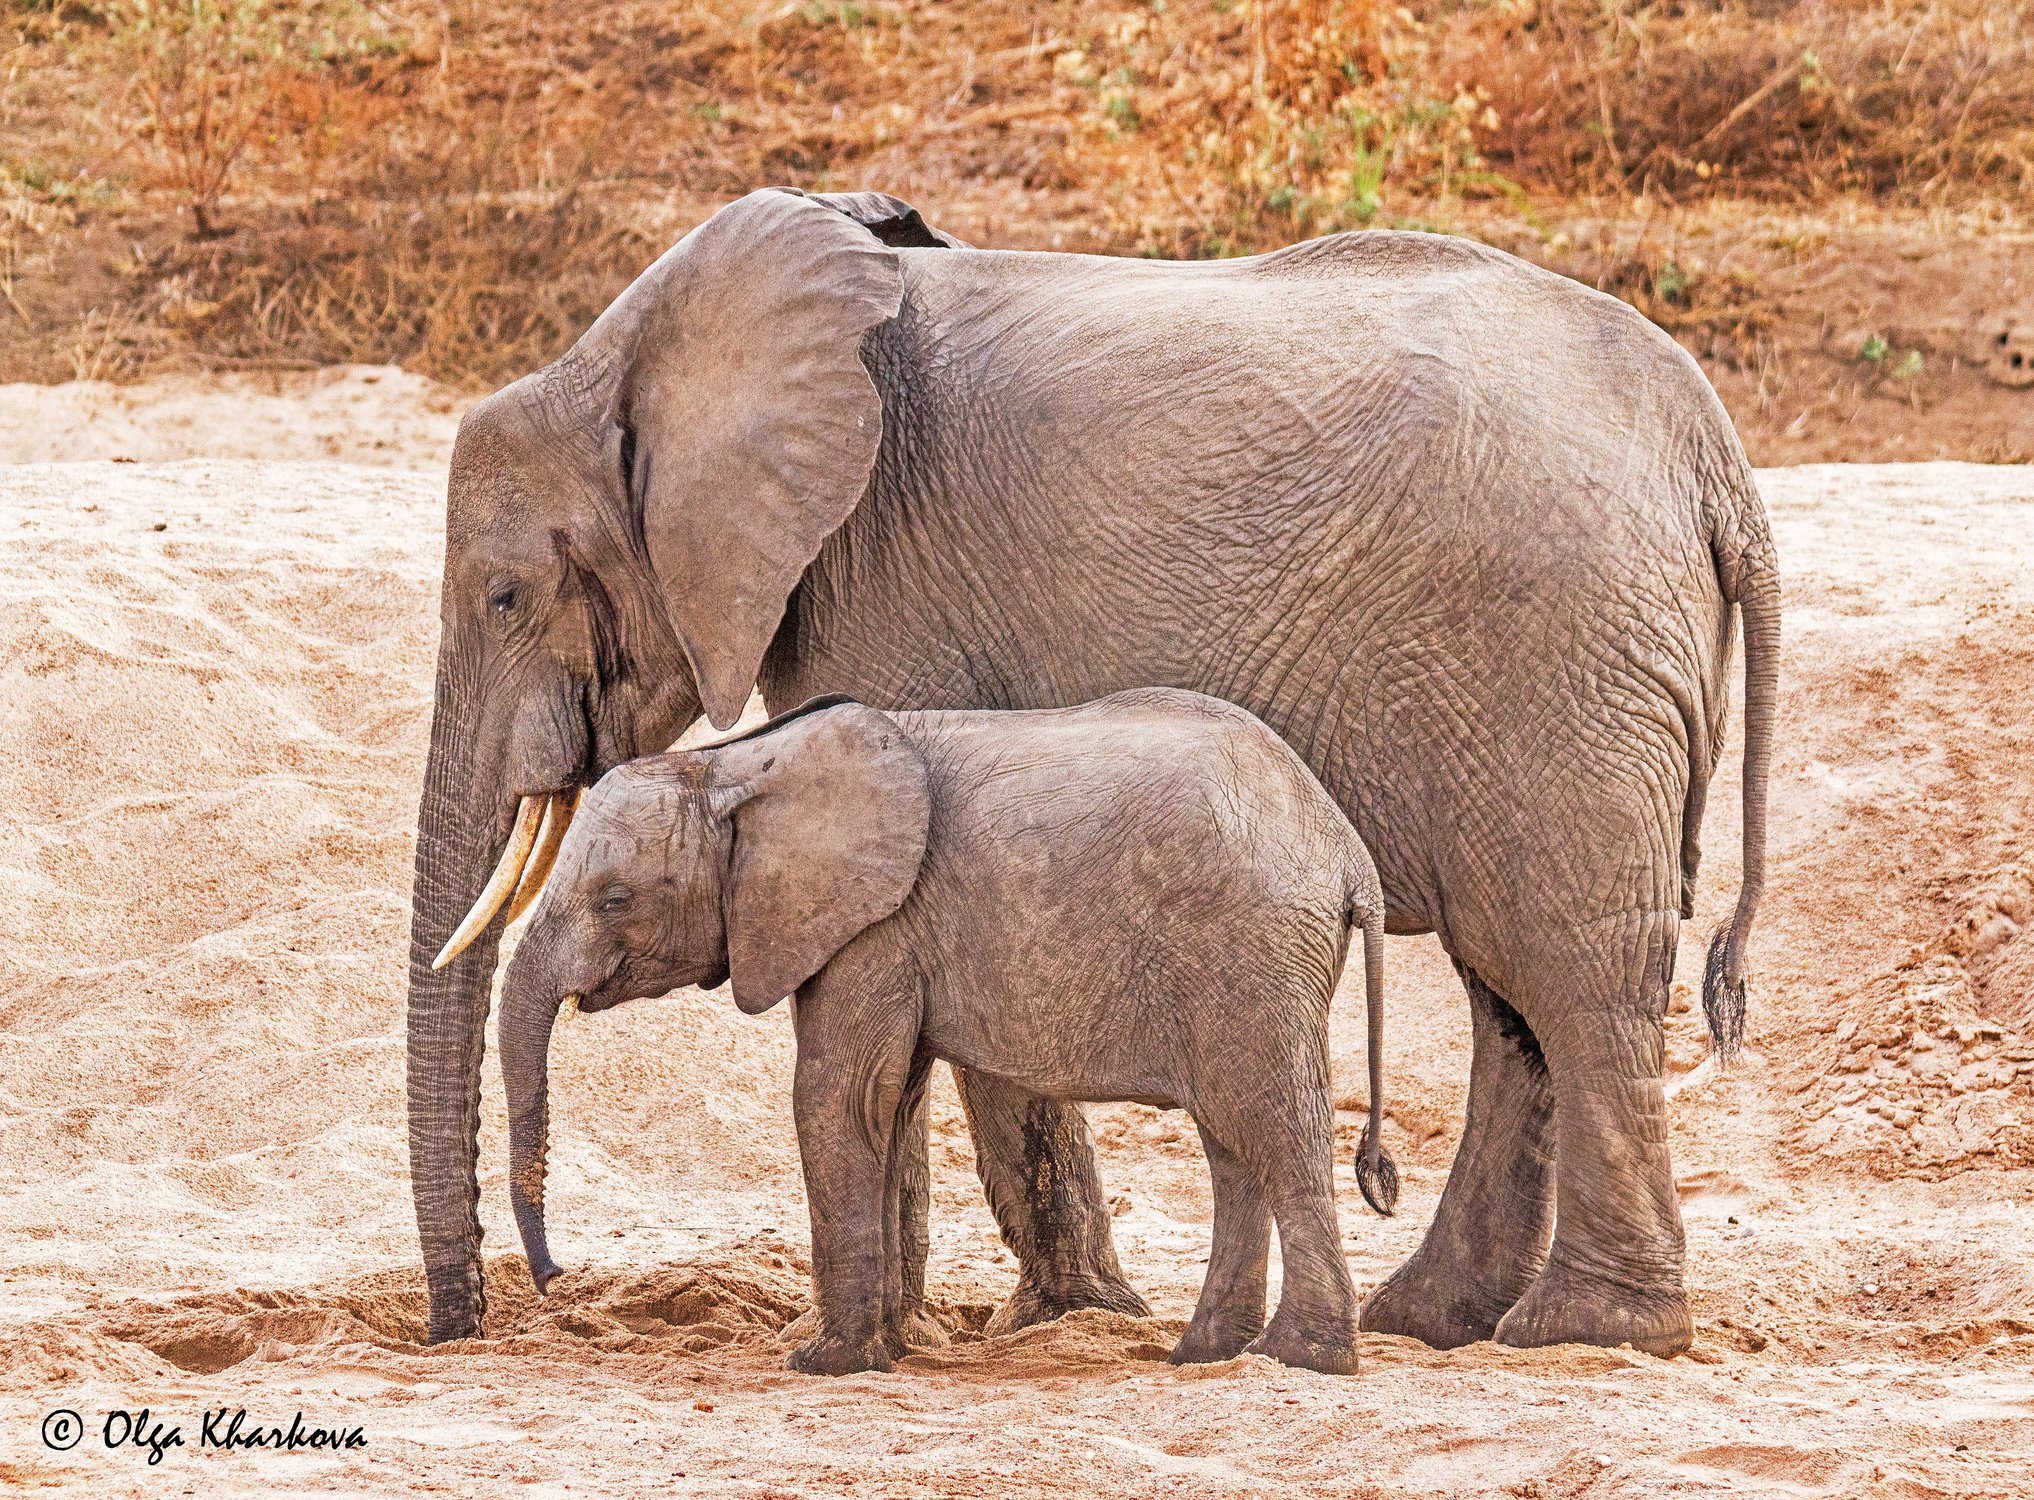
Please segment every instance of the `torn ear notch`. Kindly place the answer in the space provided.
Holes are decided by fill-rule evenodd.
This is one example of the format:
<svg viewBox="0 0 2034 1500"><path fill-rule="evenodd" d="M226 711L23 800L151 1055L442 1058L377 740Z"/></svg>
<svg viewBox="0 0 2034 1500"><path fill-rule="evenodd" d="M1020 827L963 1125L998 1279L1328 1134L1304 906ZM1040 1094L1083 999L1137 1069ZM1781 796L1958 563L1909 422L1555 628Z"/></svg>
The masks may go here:
<svg viewBox="0 0 2034 1500"><path fill-rule="evenodd" d="M895 248L968 248L962 241L929 225L915 207L889 194L871 191L813 194L809 196L860 224L885 245Z"/></svg>

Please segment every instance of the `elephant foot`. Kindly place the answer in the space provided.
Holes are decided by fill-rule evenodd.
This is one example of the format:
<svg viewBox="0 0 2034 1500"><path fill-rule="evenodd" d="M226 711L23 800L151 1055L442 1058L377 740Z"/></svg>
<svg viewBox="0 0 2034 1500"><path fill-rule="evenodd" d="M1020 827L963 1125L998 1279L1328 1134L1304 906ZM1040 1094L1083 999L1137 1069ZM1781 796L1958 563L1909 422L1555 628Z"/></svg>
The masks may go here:
<svg viewBox="0 0 2034 1500"><path fill-rule="evenodd" d="M1009 1333L1044 1322L1053 1321L1076 1309L1095 1308L1109 1310L1140 1318L1150 1316L1147 1304L1120 1276L1104 1275L1065 1276L1047 1285L1027 1274L1021 1276L1016 1290L991 1318L984 1331L991 1336Z"/></svg>
<svg viewBox="0 0 2034 1500"><path fill-rule="evenodd" d="M1692 1343L1692 1321L1685 1294L1678 1286L1642 1292L1552 1265L1496 1326L1497 1342L1523 1348L1574 1342L1611 1348L1627 1344L1640 1351L1664 1357L1684 1352Z"/></svg>
<svg viewBox="0 0 2034 1500"><path fill-rule="evenodd" d="M892 1357L881 1338L874 1336L860 1340L837 1338L822 1334L811 1339L792 1352L786 1362L791 1370L806 1374L836 1376L870 1371L888 1372L894 1369Z"/></svg>
<svg viewBox="0 0 2034 1500"><path fill-rule="evenodd" d="M793 1346L801 1344L813 1336L819 1329L819 1315L816 1306L807 1308L789 1323L778 1330L776 1337L780 1343Z"/></svg>
<svg viewBox="0 0 2034 1500"><path fill-rule="evenodd" d="M1175 1365L1214 1363L1234 1358L1243 1352L1262 1331L1260 1324L1207 1326L1191 1325L1169 1356L1169 1362Z"/></svg>
<svg viewBox="0 0 2034 1500"><path fill-rule="evenodd" d="M901 1357L913 1351L946 1349L951 1342L946 1329L921 1308L915 1308L885 1328L884 1344L893 1356Z"/></svg>
<svg viewBox="0 0 2034 1500"><path fill-rule="evenodd" d="M1285 1320L1275 1314L1265 1331L1247 1346L1243 1352L1265 1356L1287 1365L1333 1375L1354 1374L1358 1366L1354 1327L1301 1329L1295 1320Z"/></svg>
<svg viewBox="0 0 2034 1500"><path fill-rule="evenodd" d="M1364 1300L1359 1322L1363 1330L1413 1338L1444 1351L1491 1338L1518 1295L1484 1285L1459 1271L1444 1270L1418 1252Z"/></svg>

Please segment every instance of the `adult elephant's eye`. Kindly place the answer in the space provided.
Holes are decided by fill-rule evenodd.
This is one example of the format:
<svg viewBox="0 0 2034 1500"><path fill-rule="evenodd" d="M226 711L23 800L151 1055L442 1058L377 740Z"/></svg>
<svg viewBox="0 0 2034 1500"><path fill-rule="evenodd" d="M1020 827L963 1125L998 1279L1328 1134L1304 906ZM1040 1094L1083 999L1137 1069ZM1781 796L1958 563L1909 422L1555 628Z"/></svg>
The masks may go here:
<svg viewBox="0 0 2034 1500"><path fill-rule="evenodd" d="M489 608L499 616L506 616L513 611L520 598L520 592L514 581L506 581L495 584L491 589L488 598Z"/></svg>
<svg viewBox="0 0 2034 1500"><path fill-rule="evenodd" d="M625 888L616 887L609 890L599 902L598 910L607 913L617 913L628 909L632 902L632 893Z"/></svg>

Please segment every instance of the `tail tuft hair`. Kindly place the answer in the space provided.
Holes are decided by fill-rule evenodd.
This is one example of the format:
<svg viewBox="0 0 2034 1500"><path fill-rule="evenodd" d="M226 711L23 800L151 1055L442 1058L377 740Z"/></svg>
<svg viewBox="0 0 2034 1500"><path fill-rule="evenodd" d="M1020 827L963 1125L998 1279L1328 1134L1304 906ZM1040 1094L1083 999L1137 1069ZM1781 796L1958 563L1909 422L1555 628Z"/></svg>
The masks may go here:
<svg viewBox="0 0 2034 1500"><path fill-rule="evenodd" d="M1355 1172L1359 1188L1365 1200L1380 1216L1394 1217L1399 1190L1399 1177L1394 1161L1379 1143L1374 1142L1371 1130L1366 1123L1358 1148L1355 1163Z"/></svg>
<svg viewBox="0 0 2034 1500"><path fill-rule="evenodd" d="M1708 945L1703 984L1703 1006L1714 1053L1720 1065L1728 1065L1744 1043L1746 986L1743 973L1733 974L1732 938L1736 929L1736 923L1727 923L1714 933Z"/></svg>

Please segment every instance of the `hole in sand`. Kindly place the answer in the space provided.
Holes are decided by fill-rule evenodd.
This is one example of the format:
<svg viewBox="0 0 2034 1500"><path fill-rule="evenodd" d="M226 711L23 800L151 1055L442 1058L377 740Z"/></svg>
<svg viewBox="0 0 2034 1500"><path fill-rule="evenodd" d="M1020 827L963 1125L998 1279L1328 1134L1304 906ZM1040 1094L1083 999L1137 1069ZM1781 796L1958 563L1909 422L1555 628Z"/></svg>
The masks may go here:
<svg viewBox="0 0 2034 1500"><path fill-rule="evenodd" d="M134 1340L168 1362L190 1372L202 1374L218 1373L248 1358L258 1346L257 1340L243 1328L229 1328L140 1337Z"/></svg>

